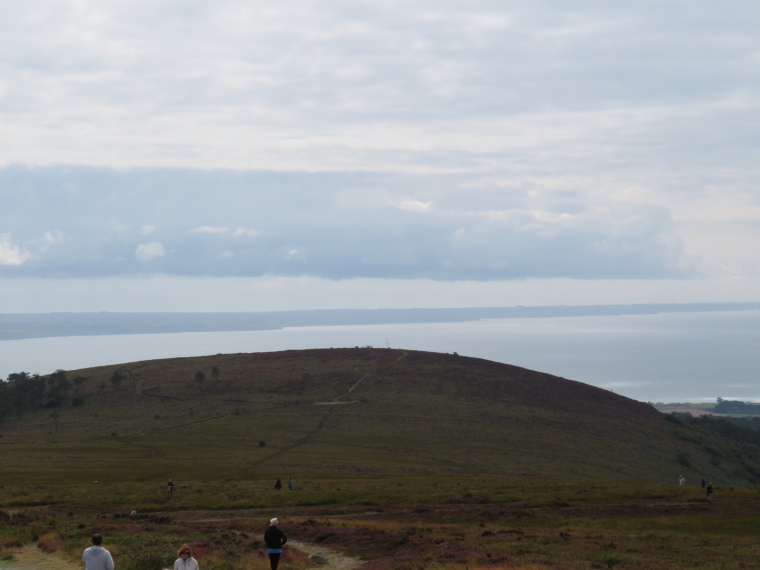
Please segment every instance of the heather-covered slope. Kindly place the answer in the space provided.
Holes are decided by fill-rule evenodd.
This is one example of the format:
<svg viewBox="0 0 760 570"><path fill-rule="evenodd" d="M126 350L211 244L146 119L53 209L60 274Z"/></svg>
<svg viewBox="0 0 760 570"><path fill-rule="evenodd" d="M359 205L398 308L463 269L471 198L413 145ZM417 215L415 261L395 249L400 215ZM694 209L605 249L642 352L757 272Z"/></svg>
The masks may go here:
<svg viewBox="0 0 760 570"><path fill-rule="evenodd" d="M755 468L751 449L743 449L679 424L645 404L584 384L512 366L454 355L387 349L354 348L221 355L140 362L66 372L69 382L78 376L82 405L37 410L20 418L8 418L2 428L3 473L8 477L62 477L102 479L156 477L158 473L193 472L194 478L299 473L319 471L383 473L414 472L447 472L606 478L669 482L682 473L689 481L704 476L726 482L743 483Z"/></svg>

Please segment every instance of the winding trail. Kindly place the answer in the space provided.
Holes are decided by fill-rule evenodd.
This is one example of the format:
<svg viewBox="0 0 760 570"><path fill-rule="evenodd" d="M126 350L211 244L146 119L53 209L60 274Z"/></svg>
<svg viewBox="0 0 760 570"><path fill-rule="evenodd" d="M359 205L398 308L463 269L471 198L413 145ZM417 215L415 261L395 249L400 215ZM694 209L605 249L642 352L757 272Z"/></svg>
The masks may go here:
<svg viewBox="0 0 760 570"><path fill-rule="evenodd" d="M324 402L314 402L314 405L335 405L357 403L354 401L341 401L341 398L345 398L351 394L357 386L371 374L365 371L363 375L344 393L336 397L332 401Z"/></svg>
<svg viewBox="0 0 760 570"><path fill-rule="evenodd" d="M356 387L366 378L369 376L369 372L364 372L364 373L349 389L343 396L346 396L353 392Z"/></svg>

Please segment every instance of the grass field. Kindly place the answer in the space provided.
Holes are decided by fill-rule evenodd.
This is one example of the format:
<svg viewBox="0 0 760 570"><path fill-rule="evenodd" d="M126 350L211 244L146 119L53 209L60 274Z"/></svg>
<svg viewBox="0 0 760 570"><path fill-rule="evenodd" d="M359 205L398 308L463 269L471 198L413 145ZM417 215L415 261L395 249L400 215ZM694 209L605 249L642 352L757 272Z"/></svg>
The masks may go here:
<svg viewBox="0 0 760 570"><path fill-rule="evenodd" d="M185 541L192 544L204 569L248 570L266 567L261 536L270 517L277 516L290 538L334 549L365 560L365 569L429 568L756 568L760 547L755 539L760 531L760 492L756 486L717 487L714 500L708 503L700 487L610 481L484 476L328 476L316 473L296 482L296 490L274 491L271 480L181 480L170 498L159 481L148 483L127 482L114 484L3 486L0 490L0 558L8 558L13 548L32 542L62 558L77 559L93 531L102 532L120 570L158 570L173 559L176 548ZM282 568L303 568L309 565L305 555L290 551Z"/></svg>
<svg viewBox="0 0 760 570"><path fill-rule="evenodd" d="M727 441L688 426L644 404L583 384L511 366L462 357L409 351L355 348L213 356L130 363L66 373L80 378L81 405L29 411L0 425L0 559L17 556L18 548L35 543L58 559L78 560L93 531L102 532L120 570L159 570L172 561L180 543L192 542L204 569L249 570L267 567L260 539L268 519L276 515L292 538L362 559L367 570L402 568L757 568L760 492L750 481L760 453L756 447ZM292 549L281 568L308 568L308 557ZM702 475L716 483L716 498L710 504L696 483ZM274 477L294 478L296 490L273 490ZM178 485L172 497L164 489L169 477ZM118 369L123 377L119 384L109 381ZM691 484L677 487L679 473Z"/></svg>

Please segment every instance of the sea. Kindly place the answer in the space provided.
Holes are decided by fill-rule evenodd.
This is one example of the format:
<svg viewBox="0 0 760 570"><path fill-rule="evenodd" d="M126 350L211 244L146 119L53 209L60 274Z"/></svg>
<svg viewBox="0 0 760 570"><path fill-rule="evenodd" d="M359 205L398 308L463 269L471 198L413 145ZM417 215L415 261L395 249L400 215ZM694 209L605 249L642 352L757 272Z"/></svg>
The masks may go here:
<svg viewBox="0 0 760 570"><path fill-rule="evenodd" d="M760 311L669 313L638 315L492 319L451 323L400 324L296 327L265 331L76 336L0 341L0 379L19 371L44 374L60 369L71 371L82 368L164 358L248 352L266 352L293 349L355 347L395 348L450 353L502 362L556 375L602 388L636 400L654 403L694 402L714 402L718 398L760 402Z"/></svg>

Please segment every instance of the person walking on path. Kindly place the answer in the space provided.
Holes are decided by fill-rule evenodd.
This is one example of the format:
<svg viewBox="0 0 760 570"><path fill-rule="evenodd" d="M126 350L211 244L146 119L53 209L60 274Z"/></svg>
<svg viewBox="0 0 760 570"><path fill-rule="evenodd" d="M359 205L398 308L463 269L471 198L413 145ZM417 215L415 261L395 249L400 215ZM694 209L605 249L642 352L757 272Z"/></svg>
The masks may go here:
<svg viewBox="0 0 760 570"><path fill-rule="evenodd" d="M701 486L703 489L706 488L706 481L704 477L702 477L700 482Z"/></svg>
<svg viewBox="0 0 760 570"><path fill-rule="evenodd" d="M199 566L197 560L193 558L191 549L189 545L183 544L178 551L178 559L174 562L173 570L199 570Z"/></svg>
<svg viewBox="0 0 760 570"><path fill-rule="evenodd" d="M684 486L686 482L685 478L681 475L679 475L679 486Z"/></svg>
<svg viewBox="0 0 760 570"><path fill-rule="evenodd" d="M275 490L279 490L282 488L282 484L280 479L279 476L276 480L274 487Z"/></svg>
<svg viewBox="0 0 760 570"><path fill-rule="evenodd" d="M170 496L173 493L174 485L174 484L171 478L170 478L167 484L167 491Z"/></svg>
<svg viewBox="0 0 760 570"><path fill-rule="evenodd" d="M294 485L292 479L289 478L288 481L288 486L289 490L293 490L294 489Z"/></svg>
<svg viewBox="0 0 760 570"><path fill-rule="evenodd" d="M271 570L277 570L282 552L282 546L287 542L287 538L283 531L278 528L279 522L277 518L272 518L268 527L264 534L264 539L269 557Z"/></svg>
<svg viewBox="0 0 760 570"><path fill-rule="evenodd" d="M115 566L111 555L109 551L102 547L102 536L98 533L94 533L91 538L92 545L83 552L82 559L85 565L85 570L114 570Z"/></svg>
<svg viewBox="0 0 760 570"><path fill-rule="evenodd" d="M711 482L709 482L706 487L706 491L707 501L711 501L713 497L713 486Z"/></svg>

